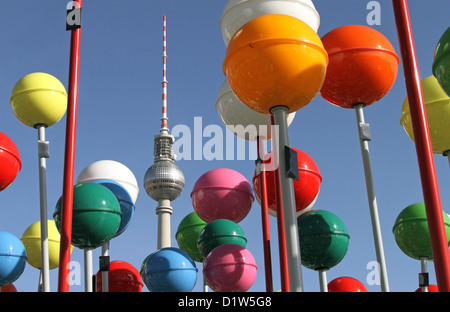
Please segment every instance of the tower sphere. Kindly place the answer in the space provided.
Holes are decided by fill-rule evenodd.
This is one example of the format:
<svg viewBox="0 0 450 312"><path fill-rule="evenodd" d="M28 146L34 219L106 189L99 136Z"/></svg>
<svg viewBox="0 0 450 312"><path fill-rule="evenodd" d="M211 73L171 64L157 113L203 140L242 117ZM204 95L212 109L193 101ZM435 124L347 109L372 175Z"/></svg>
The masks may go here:
<svg viewBox="0 0 450 312"><path fill-rule="evenodd" d="M185 181L184 176L180 168L171 161L167 160L155 162L147 171L144 177L144 186L148 196L156 201L160 199L167 199L172 201L179 197L184 189Z"/></svg>

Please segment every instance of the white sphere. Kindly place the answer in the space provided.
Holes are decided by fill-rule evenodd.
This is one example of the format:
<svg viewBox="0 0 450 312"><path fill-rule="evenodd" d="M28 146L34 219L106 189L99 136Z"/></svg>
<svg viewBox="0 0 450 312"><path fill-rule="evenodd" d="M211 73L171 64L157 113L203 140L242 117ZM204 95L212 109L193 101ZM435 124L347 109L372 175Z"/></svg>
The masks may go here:
<svg viewBox="0 0 450 312"><path fill-rule="evenodd" d="M81 183L86 183L94 180L101 179L107 179L112 180L122 185L128 192L133 200L133 204L135 203L139 192L138 184L136 178L129 168L119 162L111 160L101 160L93 163L87 166L79 175L77 179L76 184Z"/></svg>
<svg viewBox="0 0 450 312"><path fill-rule="evenodd" d="M271 116L269 115L257 112L251 109L239 100L232 90L227 80L225 80L219 90L218 97L215 104L215 108L226 128L237 136L245 140L256 141L258 136L262 136L266 140L271 139ZM295 116L295 112L294 112L287 115L287 120L288 126L291 124Z"/></svg>
<svg viewBox="0 0 450 312"><path fill-rule="evenodd" d="M316 33L320 24L320 17L311 0L228 0L221 17L220 24L219 24L221 33L226 46L239 29L248 22L259 16L270 14L282 14L294 17L302 21L312 28Z"/></svg>

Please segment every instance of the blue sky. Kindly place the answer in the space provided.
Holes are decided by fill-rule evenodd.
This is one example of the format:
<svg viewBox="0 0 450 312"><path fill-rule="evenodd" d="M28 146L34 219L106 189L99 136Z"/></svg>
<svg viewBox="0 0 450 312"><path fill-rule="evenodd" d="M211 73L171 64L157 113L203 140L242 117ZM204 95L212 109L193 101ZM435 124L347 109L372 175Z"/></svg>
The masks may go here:
<svg viewBox="0 0 450 312"><path fill-rule="evenodd" d="M134 216L127 230L111 242L110 259L127 261L139 269L144 258L156 250L156 202L147 196L143 187L144 174L153 161L153 137L160 128L162 64L162 16L167 14L168 50L168 102L169 128L185 124L193 130L194 117L202 117L203 127L216 124L226 131L214 107L220 87L225 78L222 69L226 48L219 30L219 22L226 0L110 1L85 1L83 7L75 178L87 166L97 160L111 159L126 165L136 176L140 189ZM2 62L0 69L0 131L11 137L21 153L22 169L13 184L0 194L0 231L6 231L20 237L28 226L39 220L39 200L37 146L37 130L24 125L17 120L9 104L12 88L19 79L29 73L40 71L55 75L67 88L69 61L70 33L65 30L65 2L49 0L39 2L5 0L0 9L0 58ZM371 271L366 265L376 260L359 143L354 112L331 105L318 95L309 105L299 111L289 129L291 146L303 150L315 160L323 178L320 193L314 208L332 211L346 224L351 238L347 255L338 265L327 272L328 281L340 276L350 276L362 281L370 292L380 292L380 285L367 285L366 278ZM409 258L396 245L392 230L395 220L402 209L411 204L423 201L417 158L413 142L407 136L399 122L402 104L407 95L401 62L397 79L391 91L380 101L364 109L365 117L371 128L370 151L389 281L391 291L414 291L418 286L419 261ZM434 49L442 33L447 29L450 3L436 0L426 1L410 0L409 6L421 78L430 77ZM254 170L254 161L248 157L244 160L181 160L177 162L186 177L186 186L181 196L172 203L172 245L176 247L175 232L180 221L193 210L190 194L197 179L208 170L225 167L239 171L251 181ZM355 0L313 0L322 20L317 34L322 36L337 27L350 24L367 25L367 1ZM46 138L50 143L50 157L47 161L48 211L51 219L57 201L62 193L65 127L65 116L60 122L46 130ZM255 257L259 267L258 276L250 291L265 291L260 208L256 200L250 213L240 224L247 236L249 249ZM391 1L379 1L381 5L381 24L372 26L386 36L400 55ZM447 159L440 155L434 155L443 209L450 213L450 195L446 191L450 181L450 169ZM28 264L21 277L14 283L19 291L37 291L39 271ZM280 289L276 219L270 216L274 289ZM304 291L319 291L318 273L302 267ZM75 248L70 259L83 264L83 251ZM57 269L51 271L51 291L57 290ZM202 291L201 263L196 263L200 273L194 291ZM429 263L430 283L436 284L433 265ZM84 291L83 276L80 285L72 285L70 291ZM94 251L94 273L98 268L99 250Z"/></svg>

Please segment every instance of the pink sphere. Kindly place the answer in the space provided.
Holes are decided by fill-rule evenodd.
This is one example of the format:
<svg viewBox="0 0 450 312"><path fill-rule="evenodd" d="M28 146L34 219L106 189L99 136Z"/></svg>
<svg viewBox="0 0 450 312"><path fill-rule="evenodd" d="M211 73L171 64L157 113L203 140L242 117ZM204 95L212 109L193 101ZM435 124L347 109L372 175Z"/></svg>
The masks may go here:
<svg viewBox="0 0 450 312"><path fill-rule="evenodd" d="M235 244L224 244L213 249L205 259L203 266L203 270L206 282L214 292L245 292L252 286L256 278L257 270L257 266L253 256L245 247Z"/></svg>
<svg viewBox="0 0 450 312"><path fill-rule="evenodd" d="M195 211L201 219L208 223L218 219L227 219L237 223L244 219L250 211L254 198L251 186L248 180L241 174L235 170L224 168L219 168L208 171L199 178L195 184L191 195L192 203Z"/></svg>

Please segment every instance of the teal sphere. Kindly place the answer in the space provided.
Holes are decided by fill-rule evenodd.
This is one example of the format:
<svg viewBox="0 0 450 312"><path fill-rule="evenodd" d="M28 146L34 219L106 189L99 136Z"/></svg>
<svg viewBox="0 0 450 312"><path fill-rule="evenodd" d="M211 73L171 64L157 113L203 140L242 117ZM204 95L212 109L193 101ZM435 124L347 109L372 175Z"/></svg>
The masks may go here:
<svg viewBox="0 0 450 312"><path fill-rule="evenodd" d="M72 239L72 245L82 249L91 248L96 248L103 245L115 236L120 225L122 213L119 202L115 194L106 187L100 184L94 183L81 183L74 186L73 193ZM62 198L60 198L57 203L55 211L53 216L58 229L60 231L61 223L61 212Z"/></svg>
<svg viewBox="0 0 450 312"><path fill-rule="evenodd" d="M198 238L198 248L203 258L206 258L209 253L215 248L221 245L226 244L236 244L246 248L247 241L244 232L240 226L233 221L226 219L217 219L205 225L200 234Z"/></svg>
<svg viewBox="0 0 450 312"><path fill-rule="evenodd" d="M345 256L347 252L349 244L349 235L346 227L342 220L334 214L328 211L322 210L313 210L301 215L298 219L298 225L302 265L313 270L327 270L337 265Z"/></svg>

